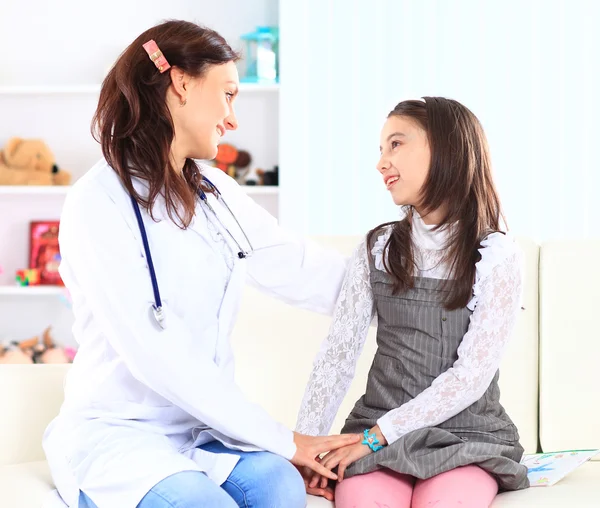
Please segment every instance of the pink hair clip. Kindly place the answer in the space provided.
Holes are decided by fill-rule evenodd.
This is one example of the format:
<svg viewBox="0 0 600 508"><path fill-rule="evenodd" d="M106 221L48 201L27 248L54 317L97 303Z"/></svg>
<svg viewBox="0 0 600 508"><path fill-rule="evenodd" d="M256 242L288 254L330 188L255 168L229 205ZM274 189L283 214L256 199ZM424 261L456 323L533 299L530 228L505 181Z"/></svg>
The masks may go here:
<svg viewBox="0 0 600 508"><path fill-rule="evenodd" d="M150 58L158 69L161 74L171 67L156 43L154 40L150 40L144 44L143 43L143 47L148 54Z"/></svg>

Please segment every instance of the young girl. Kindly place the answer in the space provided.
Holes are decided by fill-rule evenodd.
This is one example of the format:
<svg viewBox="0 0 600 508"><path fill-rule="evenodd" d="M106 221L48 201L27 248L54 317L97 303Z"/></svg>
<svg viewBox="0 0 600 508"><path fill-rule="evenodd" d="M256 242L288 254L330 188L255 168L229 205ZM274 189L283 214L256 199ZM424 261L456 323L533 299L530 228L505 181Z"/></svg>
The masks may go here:
<svg viewBox="0 0 600 508"><path fill-rule="evenodd" d="M501 231L501 205L492 180L488 150L482 127L472 112L454 100L428 96L422 101L404 101L390 113L381 133L381 156L377 168L395 204L404 206L404 219L374 228L356 250L339 297L332 327L316 360L303 401L296 430L314 435L327 433L353 377L356 363L374 314L378 319L377 340L378 348L368 377L366 392L356 403L341 432L364 434L364 440L325 455L321 463L329 469L339 468L335 496L337 508L454 506L478 508L489 506L499 490L513 490L528 487L527 468L519 464L523 452L516 427L499 402L498 367L519 313L522 284L521 254L514 240ZM334 498L325 478L309 474L305 478L309 492Z"/></svg>

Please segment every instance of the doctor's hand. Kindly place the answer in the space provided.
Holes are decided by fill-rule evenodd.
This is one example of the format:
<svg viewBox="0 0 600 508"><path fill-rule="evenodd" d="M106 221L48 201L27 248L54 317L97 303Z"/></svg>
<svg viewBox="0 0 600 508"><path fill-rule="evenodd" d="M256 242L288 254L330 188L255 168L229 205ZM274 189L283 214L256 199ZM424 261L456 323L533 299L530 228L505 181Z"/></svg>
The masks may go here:
<svg viewBox="0 0 600 508"><path fill-rule="evenodd" d="M317 473L333 480L337 480L337 475L319 463L316 459L323 453L357 443L361 440L362 436L355 434L350 434L331 436L310 436L294 432L294 443L296 444L297 450L291 461L293 464L300 467L305 466Z"/></svg>

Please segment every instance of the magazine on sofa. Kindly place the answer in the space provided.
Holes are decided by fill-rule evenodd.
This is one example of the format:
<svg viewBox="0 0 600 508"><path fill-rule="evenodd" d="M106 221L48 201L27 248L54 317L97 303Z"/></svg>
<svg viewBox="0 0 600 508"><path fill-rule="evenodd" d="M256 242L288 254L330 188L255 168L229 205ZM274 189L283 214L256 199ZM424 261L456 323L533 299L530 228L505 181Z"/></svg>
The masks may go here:
<svg viewBox="0 0 600 508"><path fill-rule="evenodd" d="M551 486L555 484L578 467L589 460L600 452L600 448L591 450L572 450L540 454L525 454L520 462L528 467L528 476L531 487L542 486Z"/></svg>

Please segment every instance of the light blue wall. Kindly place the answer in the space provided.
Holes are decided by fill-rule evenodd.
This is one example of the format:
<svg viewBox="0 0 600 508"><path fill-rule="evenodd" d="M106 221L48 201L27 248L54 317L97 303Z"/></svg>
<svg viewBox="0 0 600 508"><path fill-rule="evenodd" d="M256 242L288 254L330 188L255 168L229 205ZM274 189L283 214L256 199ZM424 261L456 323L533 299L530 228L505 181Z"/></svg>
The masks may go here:
<svg viewBox="0 0 600 508"><path fill-rule="evenodd" d="M599 66L600 32L595 24L600 17L600 2L577 0L507 0L501 1L455 0L381 0L361 1L306 0L280 3L282 43L282 84L280 110L281 223L309 234L360 234L381 222L398 216L374 168L378 157L379 131L388 111L400 100L428 95L448 96L463 102L480 118L488 135L497 182L512 231L541 240L564 237L600 236L600 212L595 204L600 182L598 158L595 154L600 137Z"/></svg>

